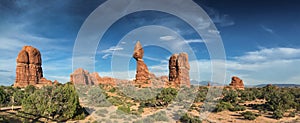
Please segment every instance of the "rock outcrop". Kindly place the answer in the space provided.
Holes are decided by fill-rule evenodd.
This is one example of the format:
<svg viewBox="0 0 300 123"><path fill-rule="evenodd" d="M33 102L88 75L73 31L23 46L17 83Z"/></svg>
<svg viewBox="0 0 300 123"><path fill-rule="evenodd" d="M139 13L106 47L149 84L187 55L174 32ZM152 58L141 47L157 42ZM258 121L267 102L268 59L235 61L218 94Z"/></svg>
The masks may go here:
<svg viewBox="0 0 300 123"><path fill-rule="evenodd" d="M85 70L81 68L80 68L76 70L70 75L70 82L75 84L86 85L94 85L95 81L96 83L96 78L86 70Z"/></svg>
<svg viewBox="0 0 300 123"><path fill-rule="evenodd" d="M228 85L232 88L237 89L242 89L243 90L244 89L244 85L243 80L242 80L239 78L235 76L233 76L230 84Z"/></svg>
<svg viewBox="0 0 300 123"><path fill-rule="evenodd" d="M110 77L100 77L98 73L97 72L89 73L88 71L81 68L80 68L76 70L70 75L70 82L74 84L83 85L99 85L97 84L107 85L116 86L116 81L118 80Z"/></svg>
<svg viewBox="0 0 300 123"><path fill-rule="evenodd" d="M25 87L28 85L52 85L52 82L43 77L42 63L41 54L39 50L31 46L24 46L20 52L19 53L16 62L17 62L16 71L16 80L14 84L15 87Z"/></svg>
<svg viewBox="0 0 300 123"><path fill-rule="evenodd" d="M184 85L190 87L190 79L189 74L190 66L188 60L188 54L186 53L182 53L178 54L174 54L170 57L169 62L169 86L178 87L180 87L180 85Z"/></svg>
<svg viewBox="0 0 300 123"><path fill-rule="evenodd" d="M151 73L150 75L147 65L144 63L143 59L144 51L142 47L142 46L139 41L138 41L135 46L134 50L133 57L137 62L137 68L136 73L135 84L138 85L143 86L147 84L148 84L152 83L148 80L150 80Z"/></svg>

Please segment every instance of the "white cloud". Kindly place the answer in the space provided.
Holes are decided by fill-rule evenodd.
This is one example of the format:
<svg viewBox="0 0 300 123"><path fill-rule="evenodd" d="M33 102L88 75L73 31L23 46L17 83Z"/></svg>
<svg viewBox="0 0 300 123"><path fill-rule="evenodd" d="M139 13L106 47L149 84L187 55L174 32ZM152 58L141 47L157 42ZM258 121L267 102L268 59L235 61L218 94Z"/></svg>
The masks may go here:
<svg viewBox="0 0 300 123"><path fill-rule="evenodd" d="M186 40L183 42L188 43L204 43L204 41L200 39L189 39L191 40Z"/></svg>
<svg viewBox="0 0 300 123"><path fill-rule="evenodd" d="M119 46L113 46L105 50L103 50L99 53L104 53L104 56L103 54L102 59L106 59L110 56L116 51L120 51L124 50L124 48L118 45ZM125 44L127 43L122 43Z"/></svg>
<svg viewBox="0 0 300 123"><path fill-rule="evenodd" d="M159 40L168 41L173 40L177 38L173 36L163 36L159 38L161 39Z"/></svg>
<svg viewBox="0 0 300 123"><path fill-rule="evenodd" d="M102 57L102 59L106 59L110 56L112 55L110 54L104 54Z"/></svg>
<svg viewBox="0 0 300 123"><path fill-rule="evenodd" d="M271 48L267 49L265 48L257 51L249 52L248 52L243 56L236 57L236 59L246 62L262 62L276 60L284 60L295 59L300 58L300 49L292 48L286 48L282 47L280 48Z"/></svg>
<svg viewBox="0 0 300 123"><path fill-rule="evenodd" d="M124 49L123 47L117 46L113 46L108 49L100 51L102 52L105 53L111 53L115 51L120 51Z"/></svg>

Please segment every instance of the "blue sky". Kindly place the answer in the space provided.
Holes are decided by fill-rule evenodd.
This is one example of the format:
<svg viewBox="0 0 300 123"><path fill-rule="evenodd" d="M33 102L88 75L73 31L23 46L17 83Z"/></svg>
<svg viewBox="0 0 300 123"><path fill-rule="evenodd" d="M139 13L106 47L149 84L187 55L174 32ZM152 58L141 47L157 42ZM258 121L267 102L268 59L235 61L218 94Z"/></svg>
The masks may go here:
<svg viewBox="0 0 300 123"><path fill-rule="evenodd" d="M289 83L300 84L300 44L299 40L300 30L300 22L299 9L300 2L295 0L277 1L243 0L245 1L231 0L222 1L216 0L195 0L195 2L205 10L215 24L222 38L224 44L227 60L226 64L227 70L227 84L230 80L230 76L236 75L241 77L248 85L254 84L273 83ZM90 13L105 1L63 0L42 1L36 0L31 1L19 0L17 1L5 0L0 1L0 50L1 54L0 61L0 85L9 85L13 84L15 77L16 58L18 53L24 45L31 45L39 49L42 54L44 75L47 79L65 82L69 80L69 76L72 71L72 55L74 43L78 32L81 26ZM174 35L168 35L162 30L158 32L147 30L143 33L135 33L139 39L131 38L123 39L123 36L127 35L133 30L142 26L153 25L168 27L181 36L191 47L196 55L196 59L190 59L191 66L198 64L201 66L201 75L190 74L192 79L197 79L197 75L202 77L197 81L210 81L210 58L204 43L201 38L192 27L179 18L169 14L155 11L144 11L131 14L124 17L113 24L105 34L98 47L96 57L95 70L100 73L100 76L112 76L111 71L111 56L114 51L123 53L123 57L131 58L130 50L134 47L134 43L138 40L142 42L151 42L151 40L164 41L174 40ZM167 75L168 71L168 58L172 53L160 47L154 46L146 46L144 59L150 70L157 75ZM130 71L116 71L122 74L129 74L129 78L133 78L135 73L135 61L130 59L128 67Z"/></svg>

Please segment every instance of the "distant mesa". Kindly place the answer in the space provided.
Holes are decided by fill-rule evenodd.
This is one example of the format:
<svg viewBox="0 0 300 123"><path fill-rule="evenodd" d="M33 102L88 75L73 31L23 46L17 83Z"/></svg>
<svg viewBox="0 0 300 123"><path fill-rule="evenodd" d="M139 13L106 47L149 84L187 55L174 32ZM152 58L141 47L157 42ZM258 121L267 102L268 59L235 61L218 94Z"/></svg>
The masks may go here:
<svg viewBox="0 0 300 123"><path fill-rule="evenodd" d="M48 80L47 79L43 77L42 62L41 54L39 50L31 46L24 46L21 51L20 51L16 60L17 64L16 69L16 79L14 85L14 87L25 87L29 85L33 85L39 87L46 85L52 85L52 81Z"/></svg>
<svg viewBox="0 0 300 123"><path fill-rule="evenodd" d="M228 85L232 88L237 89L244 90L244 85L243 80L242 80L238 77L237 76L233 76L231 80L231 83Z"/></svg>

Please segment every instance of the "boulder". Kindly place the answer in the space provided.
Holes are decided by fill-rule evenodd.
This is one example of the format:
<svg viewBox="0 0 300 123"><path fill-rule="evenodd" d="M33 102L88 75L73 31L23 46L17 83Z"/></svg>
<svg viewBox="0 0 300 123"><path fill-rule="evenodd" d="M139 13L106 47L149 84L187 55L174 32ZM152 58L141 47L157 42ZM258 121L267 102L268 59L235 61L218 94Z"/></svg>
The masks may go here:
<svg viewBox="0 0 300 123"><path fill-rule="evenodd" d="M231 80L231 83L228 85L232 88L237 89L242 89L243 90L244 89L244 85L243 80L242 80L238 77L237 76L233 76Z"/></svg>

